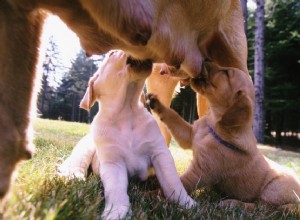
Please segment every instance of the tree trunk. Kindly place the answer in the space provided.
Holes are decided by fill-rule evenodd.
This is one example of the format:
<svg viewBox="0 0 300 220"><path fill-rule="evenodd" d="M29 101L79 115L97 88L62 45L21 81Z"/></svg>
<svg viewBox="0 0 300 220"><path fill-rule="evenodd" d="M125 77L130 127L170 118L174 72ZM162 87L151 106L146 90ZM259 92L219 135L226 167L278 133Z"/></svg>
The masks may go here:
<svg viewBox="0 0 300 220"><path fill-rule="evenodd" d="M45 107L46 94L47 86L46 88L47 75L46 77L45 73L43 73L42 80L42 86L40 94L40 100L37 100L41 102L40 103L39 109L43 119L44 117L45 119L45 110L44 105Z"/></svg>
<svg viewBox="0 0 300 220"><path fill-rule="evenodd" d="M264 108L263 104L264 98L264 0L257 0L257 5L255 19L255 52L254 75L255 98L254 119L254 126L253 124L254 133L259 143L264 143Z"/></svg>
<svg viewBox="0 0 300 220"><path fill-rule="evenodd" d="M247 0L241 0L241 5L244 18L244 27L245 33L247 36L247 20L248 16L247 5Z"/></svg>
<svg viewBox="0 0 300 220"><path fill-rule="evenodd" d="M76 104L76 98L77 98L75 94L73 94L72 101L72 110L71 121L74 122L76 120L75 117L77 105Z"/></svg>

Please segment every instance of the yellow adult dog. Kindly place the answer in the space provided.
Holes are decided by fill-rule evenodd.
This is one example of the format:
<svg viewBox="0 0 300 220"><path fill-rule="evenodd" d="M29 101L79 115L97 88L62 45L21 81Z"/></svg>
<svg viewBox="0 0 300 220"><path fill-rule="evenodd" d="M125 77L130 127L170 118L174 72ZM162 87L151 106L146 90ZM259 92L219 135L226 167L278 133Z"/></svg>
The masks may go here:
<svg viewBox="0 0 300 220"><path fill-rule="evenodd" d="M30 105L33 99L33 89L35 82L35 68L37 61L43 22L46 15L45 11L58 15L79 37L82 46L88 54L101 54L115 48L122 49L137 59L150 59L154 62L165 62L183 70L191 77L195 77L200 73L203 59L208 58L223 66L230 66L238 68L247 73L247 51L246 40L243 27L243 19L239 0L193 0L188 2L181 0L118 0L114 1L100 0L1 0L0 5L0 120L0 199L5 195L9 188L11 177L17 163L22 159L30 158L31 154L29 147L31 143L28 130L30 130ZM149 83L151 90L158 89L161 97L168 103L172 98L168 96L175 86L165 81L165 85L154 86L158 80L154 76L153 81Z"/></svg>

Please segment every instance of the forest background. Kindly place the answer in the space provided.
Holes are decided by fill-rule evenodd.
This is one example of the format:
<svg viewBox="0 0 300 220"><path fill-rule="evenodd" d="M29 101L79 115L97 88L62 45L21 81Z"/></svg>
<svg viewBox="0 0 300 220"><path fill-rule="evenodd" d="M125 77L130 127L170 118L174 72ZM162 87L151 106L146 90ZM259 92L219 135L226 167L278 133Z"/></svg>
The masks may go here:
<svg viewBox="0 0 300 220"><path fill-rule="evenodd" d="M261 103L256 105L256 108L261 110L260 116L256 117L254 122L261 125L257 132L258 142L295 151L300 151L300 38L300 0L256 0L257 7L244 7L245 29L248 40L248 67L256 88L256 98ZM99 56L87 58L82 49L72 61L70 67L66 67L61 61L59 48L54 37L50 35L46 48L42 66L43 70L41 90L38 99L38 113L41 118L45 118L90 123L98 110L98 106L94 106L90 112L80 109L79 104L86 90L90 76L96 71L104 56ZM189 86L179 89L177 94L172 103L172 107L186 120L192 123L197 117L195 94ZM257 68L258 63L262 63L262 69ZM246 0L241 0L244 5L248 4ZM262 51L262 58L256 51ZM262 20L258 21L259 15Z"/></svg>

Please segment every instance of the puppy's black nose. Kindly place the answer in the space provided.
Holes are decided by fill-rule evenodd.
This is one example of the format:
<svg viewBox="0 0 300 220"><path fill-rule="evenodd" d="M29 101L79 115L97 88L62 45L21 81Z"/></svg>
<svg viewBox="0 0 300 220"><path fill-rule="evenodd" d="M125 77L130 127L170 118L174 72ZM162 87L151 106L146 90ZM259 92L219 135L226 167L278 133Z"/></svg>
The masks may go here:
<svg viewBox="0 0 300 220"><path fill-rule="evenodd" d="M195 85L206 84L207 83L207 79L205 77L201 76L200 76L196 78L192 78L191 80Z"/></svg>
<svg viewBox="0 0 300 220"><path fill-rule="evenodd" d="M126 64L129 64L130 66L138 71L151 71L152 69L152 67L153 63L151 59L141 60L134 59L133 57L129 56L128 57L126 61Z"/></svg>
<svg viewBox="0 0 300 220"><path fill-rule="evenodd" d="M152 34L152 31L150 30L146 31L145 31L138 33L135 34L133 40L132 38L133 43L137 43L136 44L144 46L147 45L148 41L150 38Z"/></svg>

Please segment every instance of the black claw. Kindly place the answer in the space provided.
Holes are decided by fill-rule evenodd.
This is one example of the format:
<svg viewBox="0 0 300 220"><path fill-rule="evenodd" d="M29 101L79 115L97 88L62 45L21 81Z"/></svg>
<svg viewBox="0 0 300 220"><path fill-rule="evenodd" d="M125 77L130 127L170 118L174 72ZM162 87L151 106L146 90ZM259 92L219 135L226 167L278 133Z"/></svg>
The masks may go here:
<svg viewBox="0 0 300 220"><path fill-rule="evenodd" d="M156 108L155 107L155 105L157 101L155 98L154 99L152 94L146 94L146 104L152 109Z"/></svg>

